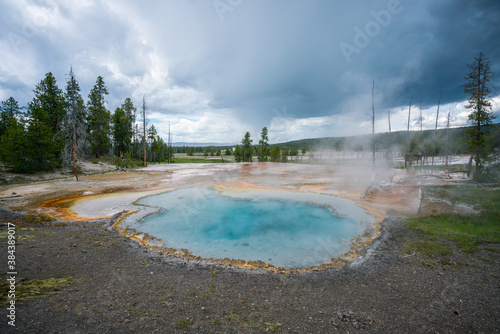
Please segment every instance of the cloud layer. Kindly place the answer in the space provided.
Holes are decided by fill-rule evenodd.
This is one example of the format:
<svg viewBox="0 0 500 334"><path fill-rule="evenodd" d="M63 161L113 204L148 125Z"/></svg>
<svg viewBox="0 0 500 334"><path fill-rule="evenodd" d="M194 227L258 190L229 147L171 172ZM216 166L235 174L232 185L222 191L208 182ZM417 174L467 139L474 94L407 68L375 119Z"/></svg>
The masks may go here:
<svg viewBox="0 0 500 334"><path fill-rule="evenodd" d="M453 111L457 126L462 121L463 85L467 67L481 50L489 58L494 72L500 73L500 46L496 41L500 31L497 21L500 16L500 3L496 1L445 0L441 1L386 0L346 2L322 0L302 1L227 0L142 2L131 1L8 0L0 6L0 100L13 96L24 105L32 99L32 91L47 71L53 72L62 88L72 65L85 98L99 74L103 77L109 89L108 106L112 111L130 96L138 107L146 95L151 121L164 136L170 120L174 141L238 142L248 129L255 139L263 126L269 127L271 142L312 137L358 134L370 132L368 113L371 109L371 88L375 79L375 105L378 119L376 131L388 131L384 125L388 108L394 116L395 128L406 128L403 117L398 121L398 110L403 115L411 97L416 108L422 107L426 119L435 115L439 92L443 88L442 104ZM492 84L494 95L499 95L500 81L497 76Z"/></svg>

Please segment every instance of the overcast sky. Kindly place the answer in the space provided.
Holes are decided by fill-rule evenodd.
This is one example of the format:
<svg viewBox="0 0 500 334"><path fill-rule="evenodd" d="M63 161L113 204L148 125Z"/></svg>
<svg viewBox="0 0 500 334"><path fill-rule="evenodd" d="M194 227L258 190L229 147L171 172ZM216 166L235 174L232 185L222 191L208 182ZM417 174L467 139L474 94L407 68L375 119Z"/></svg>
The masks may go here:
<svg viewBox="0 0 500 334"><path fill-rule="evenodd" d="M393 131L406 129L409 103L412 97L412 129L418 129L421 104L424 128L433 128L441 88L443 88L439 126L445 126L447 112L451 111L453 126L466 125L465 96L462 89L468 66L481 50L490 60L495 76L492 83L495 113L500 112L500 0L473 0L358 0L349 2L337 0L178 0L152 1L114 0L105 1L83 0L1 0L0 5L0 101L12 96L24 106L33 99L33 90L47 72L52 72L61 88L65 88L68 73L72 66L85 100L98 75L103 77L108 89L107 106L112 112L129 96L138 108L146 96L149 118L165 139L169 121L174 142L200 142L237 143L248 130L256 143L262 127L267 126L271 143L307 138L354 135L372 132L370 123L372 84L375 79L376 132L388 132L387 110L391 110Z"/></svg>

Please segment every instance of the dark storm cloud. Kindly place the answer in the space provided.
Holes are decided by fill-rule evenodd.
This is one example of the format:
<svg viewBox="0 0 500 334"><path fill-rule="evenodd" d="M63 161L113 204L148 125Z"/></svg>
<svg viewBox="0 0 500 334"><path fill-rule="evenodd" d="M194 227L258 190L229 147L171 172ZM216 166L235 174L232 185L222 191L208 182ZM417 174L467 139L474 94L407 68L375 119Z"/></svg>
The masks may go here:
<svg viewBox="0 0 500 334"><path fill-rule="evenodd" d="M418 61L411 77L407 78L399 90L392 90L392 98L388 100L389 106L407 103L410 95L416 96L423 101L424 106L436 104L439 94L440 88L443 87L443 102L453 102L460 101L465 99L462 88L467 70L466 64L470 64L481 50L492 61L492 65L499 62L500 50L498 45L495 41L500 34L500 29L497 23L500 12L500 3L496 1L441 1L431 3L427 6L422 18L410 25L404 25L402 30L383 42L387 49L393 50L400 59L414 59ZM392 66L391 77L396 77L399 69L403 68L402 61L395 61ZM384 77L385 72L374 72L374 76Z"/></svg>
<svg viewBox="0 0 500 334"><path fill-rule="evenodd" d="M316 117L314 121L301 123L301 135L318 136L314 128L346 128L340 122L348 116L353 120L366 116L371 107L371 88L374 79L376 110L384 110L407 105L411 95L415 104L420 102L430 110L437 102L443 86L443 104L466 100L461 87L469 65L481 50L490 59L495 73L500 71L499 25L500 1L431 0L360 0L353 2L322 0L307 1L295 0L280 1L248 0L167 1L155 2L83 0L78 2L55 0L36 2L29 0L11 0L0 4L0 41L3 51L0 55L0 97L4 99L13 94L25 105L32 97L32 90L48 71L53 71L62 88L71 65L78 77L85 99L99 74L103 76L110 92L107 104L112 111L130 95L138 105L145 94L151 111L180 118L189 116L189 120L204 128L210 123L206 115L230 115L231 122L247 123L257 129L272 123L278 127L277 119L304 119ZM494 95L499 95L499 75L492 84ZM229 117L216 117L219 126L224 127L221 122Z"/></svg>
<svg viewBox="0 0 500 334"><path fill-rule="evenodd" d="M218 29L208 26L213 33L210 44L201 58L172 69L173 82L183 85L191 84L212 94L211 107L234 109L244 115L251 113L260 120L270 118L273 109L287 106L289 113L302 117L322 116L350 111L345 102L370 93L372 80L376 81L379 108L389 108L407 104L411 95L425 106L436 105L441 87L443 87L443 102L461 101L465 98L461 88L467 70L466 66L481 50L493 61L498 60L499 50L494 36L500 36L500 29L496 21L500 14L499 1L359 1L350 4L328 1L298 2L244 2L226 14ZM341 47L342 42L358 50L347 56Z"/></svg>

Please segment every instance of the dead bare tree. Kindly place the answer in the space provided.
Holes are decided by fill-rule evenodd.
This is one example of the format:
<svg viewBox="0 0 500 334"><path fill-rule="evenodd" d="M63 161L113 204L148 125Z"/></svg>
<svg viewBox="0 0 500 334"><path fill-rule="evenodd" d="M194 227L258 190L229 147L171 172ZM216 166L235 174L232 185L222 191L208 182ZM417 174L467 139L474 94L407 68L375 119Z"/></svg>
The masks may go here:
<svg viewBox="0 0 500 334"><path fill-rule="evenodd" d="M78 181L77 169L77 150L76 145L77 147L76 140L76 115L77 103L77 99L74 95L74 94L76 90L73 90L71 97L72 126L73 134L73 174L76 180ZM75 81L73 72L71 67L70 74L70 83L71 85L74 79Z"/></svg>
<svg viewBox="0 0 500 334"><path fill-rule="evenodd" d="M388 150L389 162L391 169L393 165L392 142L391 127L390 114L390 110L388 110L388 116L389 134L389 145Z"/></svg>
<svg viewBox="0 0 500 334"><path fill-rule="evenodd" d="M409 132L410 126L410 117L411 113L412 101L412 97L410 97L409 109L408 116L407 131L408 132Z"/></svg>
<svg viewBox="0 0 500 334"><path fill-rule="evenodd" d="M133 117L134 121L133 128L133 143L135 144L131 145L133 149L130 154L133 159L134 159L138 158L139 154L138 139L139 135L139 131L137 119L137 108L133 108Z"/></svg>
<svg viewBox="0 0 500 334"><path fill-rule="evenodd" d="M436 140L438 124L440 105L442 96L443 88L441 88L438 104L437 109L435 126L434 139L434 148L433 152L431 166L432 164L432 168L434 164L434 156L436 152L437 146L437 138ZM431 169L433 172L433 168Z"/></svg>
<svg viewBox="0 0 500 334"><path fill-rule="evenodd" d="M419 112L420 130L420 134L421 134L423 130L423 126L422 107L422 101L420 100L419 108ZM424 152L425 153L421 158L420 168L420 172L422 172L422 170L424 163L424 159L426 159L426 153ZM423 150L423 143L420 143L419 148L421 153Z"/></svg>
<svg viewBox="0 0 500 334"><path fill-rule="evenodd" d="M66 97L69 108L67 113L63 121L63 133L65 144L63 152L63 160L67 165L72 164L73 175L78 182L78 157L83 155L86 147L87 139L85 116L85 105L83 99L80 94L80 90L78 82L75 77L71 67L67 84Z"/></svg>
<svg viewBox="0 0 500 334"><path fill-rule="evenodd" d="M168 163L171 163L172 150L171 139L170 124L170 120L169 122L169 128L167 144L167 159Z"/></svg>
<svg viewBox="0 0 500 334"><path fill-rule="evenodd" d="M438 104L436 116L435 129L436 131L438 127L439 112L440 110L440 105L442 96L443 88L441 88Z"/></svg>
<svg viewBox="0 0 500 334"><path fill-rule="evenodd" d="M420 128L420 132L424 131L423 130L423 124L422 107L422 101L420 100L419 112L420 114L419 113Z"/></svg>
<svg viewBox="0 0 500 334"><path fill-rule="evenodd" d="M143 154L144 152L143 159L144 159L143 162L145 167L147 164L147 160L146 162L147 157L147 153L146 146L147 146L146 139L146 130L147 126L146 111L146 107L145 96L143 96L143 105L142 109L143 123Z"/></svg>
<svg viewBox="0 0 500 334"><path fill-rule="evenodd" d="M375 168L375 118L374 99L374 94L375 80L373 80L372 93L372 117L371 115L372 123L372 165L373 171Z"/></svg>
<svg viewBox="0 0 500 334"><path fill-rule="evenodd" d="M446 154L445 169L445 173L448 174L448 161L449 143L449 137L450 119L450 111L449 109L447 118L446 135Z"/></svg>
<svg viewBox="0 0 500 334"><path fill-rule="evenodd" d="M412 101L412 97L410 97L409 111L408 114L407 133L407 151L405 155L405 169L407 169L408 160L409 158L410 140L409 130L410 128L410 120Z"/></svg>

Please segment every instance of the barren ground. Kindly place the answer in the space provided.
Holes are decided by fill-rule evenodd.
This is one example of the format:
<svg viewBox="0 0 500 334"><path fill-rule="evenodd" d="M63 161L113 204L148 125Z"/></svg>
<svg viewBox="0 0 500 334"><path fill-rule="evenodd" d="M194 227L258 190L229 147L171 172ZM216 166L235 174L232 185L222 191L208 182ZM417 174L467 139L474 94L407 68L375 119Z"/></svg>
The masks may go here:
<svg viewBox="0 0 500 334"><path fill-rule="evenodd" d="M183 172L155 167L143 170L81 177L79 183L71 179L52 180L0 188L0 221L16 223L16 251L17 289L36 280L69 277L68 284L57 288L30 292L37 299L16 301L16 332L29 333L179 332L208 333L247 332L319 333L344 332L391 333L495 333L500 329L499 244L484 244L476 254L465 254L452 245L451 265L424 265L418 255L405 252L403 243L420 238L420 232L407 228L398 216L435 213L443 209L452 212L464 209L450 204L442 205L432 198L415 202L415 189L431 180L419 179L404 184L404 177L391 175L401 180L393 192L384 183L365 192L372 182L358 171L337 173L328 169L313 170L309 180L296 179L299 172L295 167L280 166L264 169L251 165L235 171L232 167L214 174L206 172L213 166L194 166L198 173L183 167ZM305 273L277 274L261 270L248 270L203 262L188 261L150 251L116 231L111 225L118 216L92 221L70 221L58 207L38 207L49 200L76 195L80 199L111 191L144 191L196 182L217 182L241 182L251 175L254 185L265 184L280 187L286 184L292 189L338 195L352 200L379 215L389 216L382 221L379 235L358 259L338 268ZM5 208L26 212L34 210L53 214L62 220L50 223L44 223ZM0 323L0 332L15 332L4 315ZM2 249L7 250L7 226L1 225ZM335 186L324 180L336 179ZM2 267L7 268L5 254ZM350 173L351 178L348 183L345 176Z"/></svg>

